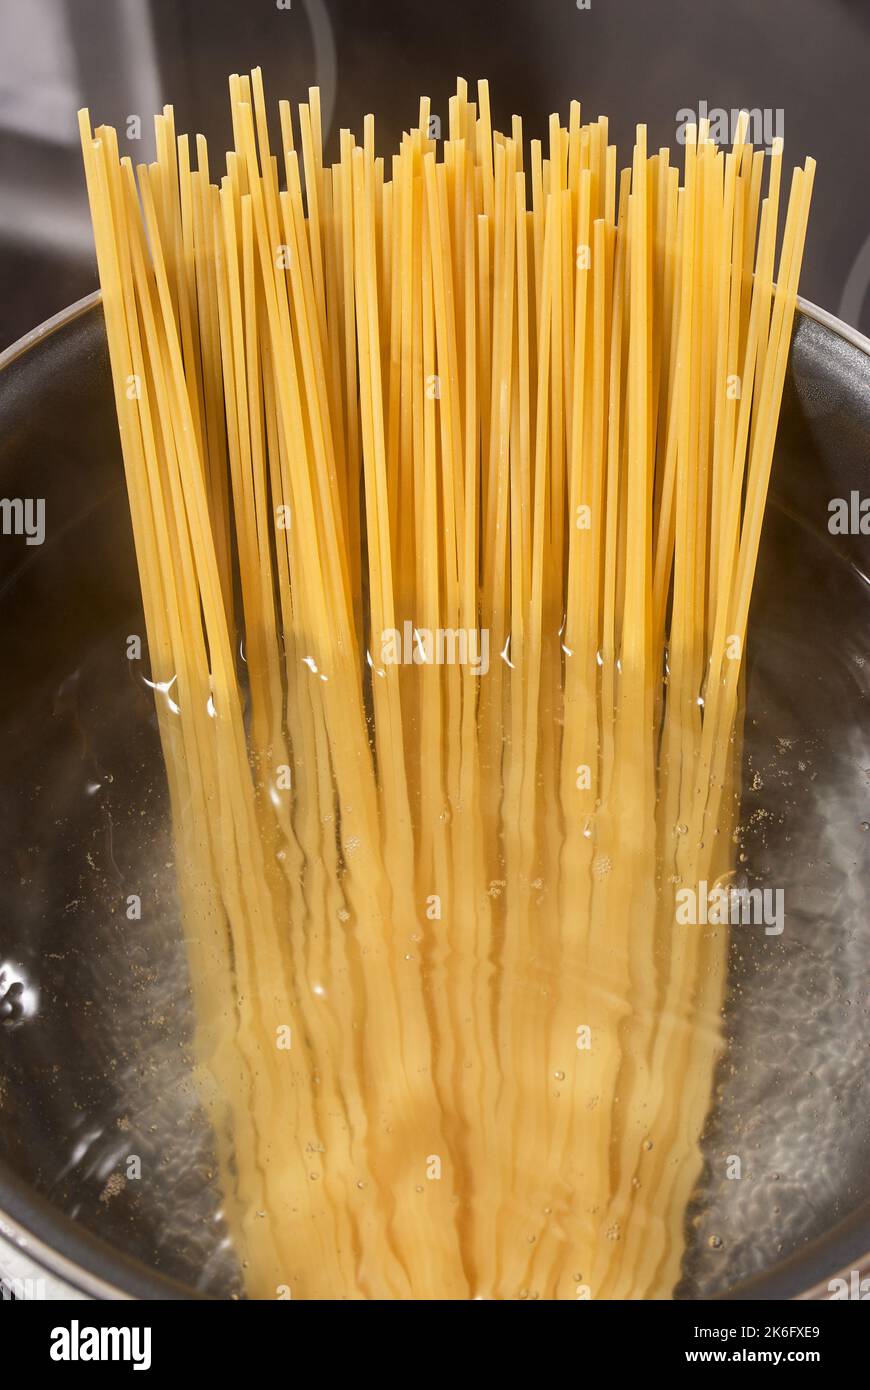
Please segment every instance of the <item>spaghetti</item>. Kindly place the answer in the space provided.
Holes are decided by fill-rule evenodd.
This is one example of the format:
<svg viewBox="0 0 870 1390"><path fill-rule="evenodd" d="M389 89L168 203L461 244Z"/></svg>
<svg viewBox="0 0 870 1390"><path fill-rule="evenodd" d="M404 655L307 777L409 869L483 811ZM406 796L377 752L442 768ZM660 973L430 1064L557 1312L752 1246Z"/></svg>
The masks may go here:
<svg viewBox="0 0 870 1390"><path fill-rule="evenodd" d="M444 144L431 139L428 100L388 165L375 151L372 116L360 144L342 130L338 161L324 164L318 90L297 113L280 103L281 165L272 153L261 72L230 78L234 147L213 184L205 139L176 136L171 106L156 118L157 162L133 170L111 128L80 125L159 724L167 771L198 1027L198 1070L218 1145L227 1215L252 1297L449 1298L667 1297L675 1289L721 1036L716 1025L725 986L727 925L683 926L674 913L675 886L724 882L732 868L742 660L813 179L813 161L793 173L776 265L783 148L775 143L762 200L763 162L742 121L727 155L700 128L688 127L683 178L638 126L631 167L619 174L606 120L550 119L547 144L492 130L487 83L457 85Z"/></svg>

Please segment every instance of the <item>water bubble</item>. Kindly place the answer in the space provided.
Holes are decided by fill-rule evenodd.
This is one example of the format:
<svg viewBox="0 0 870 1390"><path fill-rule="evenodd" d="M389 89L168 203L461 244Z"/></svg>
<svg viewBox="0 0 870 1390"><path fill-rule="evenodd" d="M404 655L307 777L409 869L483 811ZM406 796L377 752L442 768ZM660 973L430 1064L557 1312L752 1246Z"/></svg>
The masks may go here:
<svg viewBox="0 0 870 1390"><path fill-rule="evenodd" d="M602 854L595 857L592 863L592 871L594 876L598 879L603 879L610 873L612 866L612 861L610 856Z"/></svg>

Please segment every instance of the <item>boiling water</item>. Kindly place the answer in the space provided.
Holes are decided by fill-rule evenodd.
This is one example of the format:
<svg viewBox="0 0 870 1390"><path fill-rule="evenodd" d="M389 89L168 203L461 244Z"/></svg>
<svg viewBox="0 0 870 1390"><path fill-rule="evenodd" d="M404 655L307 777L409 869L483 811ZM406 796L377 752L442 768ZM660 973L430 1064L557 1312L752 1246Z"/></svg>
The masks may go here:
<svg viewBox="0 0 870 1390"><path fill-rule="evenodd" d="M34 689L4 732L7 782L17 790L15 851L3 871L3 917L25 923L13 952L3 951L0 997L6 999L3 1023L5 1105L14 1107L15 1124L4 1130L4 1145L14 1165L56 1204L87 1227L156 1268L204 1290L224 1293L238 1286L236 1263L227 1249L209 1133L191 1079L191 1005L175 878L166 789L150 692L141 679L141 664L126 661L126 637L137 630L136 619L99 639L62 681Z"/></svg>
<svg viewBox="0 0 870 1390"><path fill-rule="evenodd" d="M724 1027L729 1048L720 1070L705 1142L707 1169L689 1218L693 1236L682 1293L708 1296L764 1271L839 1224L867 1201L867 1174L870 1167L870 1076L870 923L866 909L870 840L870 638L863 616L868 582L827 536L814 533L774 503L766 520L761 572L752 617L741 826L742 853L751 879L783 890L786 922L779 937L740 927L734 929ZM727 1177L729 1154L741 1157L741 1179Z"/></svg>

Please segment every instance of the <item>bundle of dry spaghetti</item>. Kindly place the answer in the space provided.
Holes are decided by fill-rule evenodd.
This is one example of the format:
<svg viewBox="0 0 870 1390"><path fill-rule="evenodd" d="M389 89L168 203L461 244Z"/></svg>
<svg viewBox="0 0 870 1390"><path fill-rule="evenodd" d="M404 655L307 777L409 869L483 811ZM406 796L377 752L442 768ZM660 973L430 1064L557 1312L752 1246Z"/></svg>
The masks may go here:
<svg viewBox="0 0 870 1390"><path fill-rule="evenodd" d="M158 716L169 783L198 1028L199 1075L214 1121L228 1218L252 1297L539 1298L668 1297L679 1278L686 1204L696 1180L719 1043L728 927L677 923L674 886L718 881L732 870L742 657L807 222L814 164L795 170L780 230L781 147L754 152L742 119L729 153L716 148L705 124L688 130L683 177L639 126L631 167L619 174L605 119L583 125L577 102L544 143L492 130L486 82L473 103L462 80L449 106L449 139L434 140L428 100L388 165L376 152L372 116L360 144L342 130L338 162L324 165L317 89L297 114L280 102L280 160L271 153L261 74L230 78L234 144L219 185L212 184L205 139L176 138L171 107L156 118L158 161L133 171L110 128L81 129Z"/></svg>

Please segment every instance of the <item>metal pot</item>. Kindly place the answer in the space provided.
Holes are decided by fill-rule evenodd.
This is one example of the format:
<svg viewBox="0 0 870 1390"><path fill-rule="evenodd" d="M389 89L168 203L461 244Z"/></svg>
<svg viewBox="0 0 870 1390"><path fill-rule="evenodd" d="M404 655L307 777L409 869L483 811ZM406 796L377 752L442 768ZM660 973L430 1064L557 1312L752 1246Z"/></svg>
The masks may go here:
<svg viewBox="0 0 870 1390"><path fill-rule="evenodd" d="M81 1296L100 1298L228 1297L240 1291L239 1275L221 1216L208 1131L191 1082L188 1051L191 1019L183 940L174 892L166 796L151 697L128 639L144 634L99 295L90 295L0 355L0 477L6 498L44 502L45 540L25 531L26 511L10 506L0 544L0 614L5 670L0 697L0 816L6 849L0 869L0 1238L0 1274L30 1259L37 1277L57 1277ZM870 1083L867 993L870 935L862 888L870 839L870 654L865 650L870 604L870 537L831 532L831 499L842 499L859 519L861 486L870 496L870 342L815 307L802 303L795 330L751 624L743 816L748 869L786 886L787 923L781 938L735 935L725 1027L730 1043L704 1141L707 1169L687 1219L689 1238L680 1297L827 1297L832 1276L870 1265ZM723 1155L742 1155L741 1182L723 1179ZM131 893L142 899L141 920L126 916Z"/></svg>

